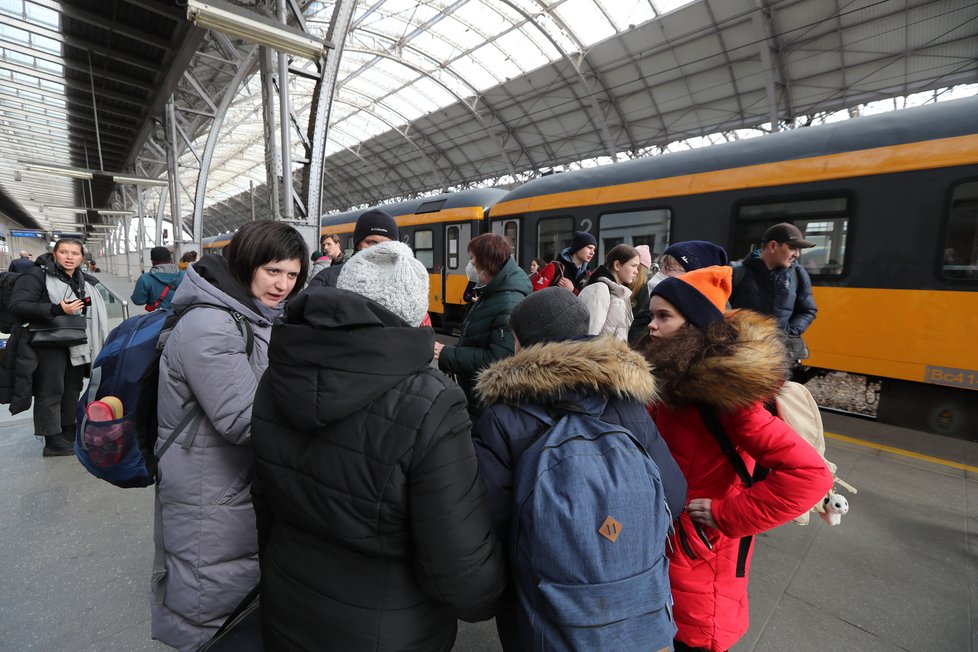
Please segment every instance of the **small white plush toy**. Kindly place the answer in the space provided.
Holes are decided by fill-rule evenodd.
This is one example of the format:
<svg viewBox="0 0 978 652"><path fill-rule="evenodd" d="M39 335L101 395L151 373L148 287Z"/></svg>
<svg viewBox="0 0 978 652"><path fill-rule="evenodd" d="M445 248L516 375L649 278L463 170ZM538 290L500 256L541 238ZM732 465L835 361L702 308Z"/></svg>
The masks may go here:
<svg viewBox="0 0 978 652"><path fill-rule="evenodd" d="M831 490L821 502L814 507L820 516L828 525L833 526L840 524L842 515L847 514L849 507L846 497Z"/></svg>

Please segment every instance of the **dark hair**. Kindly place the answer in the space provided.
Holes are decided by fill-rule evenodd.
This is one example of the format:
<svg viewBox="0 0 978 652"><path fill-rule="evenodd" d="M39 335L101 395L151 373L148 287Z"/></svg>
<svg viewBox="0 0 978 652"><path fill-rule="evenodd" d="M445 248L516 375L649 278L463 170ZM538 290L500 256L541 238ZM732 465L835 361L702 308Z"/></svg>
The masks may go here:
<svg viewBox="0 0 978 652"><path fill-rule="evenodd" d="M536 262L538 267L538 270L542 270L547 264L548 263L541 258L532 258L531 263Z"/></svg>
<svg viewBox="0 0 978 652"><path fill-rule="evenodd" d="M339 235L335 233L329 233L323 235L320 239L320 245L327 239L332 241L339 245L343 244Z"/></svg>
<svg viewBox="0 0 978 652"><path fill-rule="evenodd" d="M639 252L632 246L625 244L619 244L611 249L606 256L604 265L610 273L614 271L613 263L617 262L622 265L639 256Z"/></svg>
<svg viewBox="0 0 978 652"><path fill-rule="evenodd" d="M282 260L300 260L300 271L293 289L288 298L292 297L304 287L309 267L309 253L301 234L291 226L283 222L265 220L245 223L232 237L224 252L231 275L246 290L250 288L255 273L258 268L270 262Z"/></svg>
<svg viewBox="0 0 978 652"><path fill-rule="evenodd" d="M485 271L491 276L495 276L505 265L511 254L512 246L509 240L502 235L491 233L487 233L472 239L468 244L467 251L475 258L476 266Z"/></svg>
<svg viewBox="0 0 978 652"><path fill-rule="evenodd" d="M82 254L84 255L85 251L83 243L79 240L74 238L62 238L57 241L53 247L52 252L57 252L62 244L72 244L77 245L80 249Z"/></svg>
<svg viewBox="0 0 978 652"><path fill-rule="evenodd" d="M192 263L197 260L198 253L195 251L189 251L182 255L180 262Z"/></svg>

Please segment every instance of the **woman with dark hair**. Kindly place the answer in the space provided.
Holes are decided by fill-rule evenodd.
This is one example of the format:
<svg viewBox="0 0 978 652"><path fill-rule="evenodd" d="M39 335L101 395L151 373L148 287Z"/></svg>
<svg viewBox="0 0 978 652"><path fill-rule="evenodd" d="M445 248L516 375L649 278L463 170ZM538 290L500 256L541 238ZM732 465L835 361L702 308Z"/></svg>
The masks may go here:
<svg viewBox="0 0 978 652"><path fill-rule="evenodd" d="M513 307L533 290L528 277L511 256L512 247L508 239L498 234L483 234L471 240L467 250L482 287L478 300L469 311L462 325L458 345L448 346L434 342L434 356L443 372L453 374L466 395L470 411L474 419L480 411L473 393L476 375L494 361L510 356L514 351L513 335L509 327L509 317Z"/></svg>
<svg viewBox="0 0 978 652"><path fill-rule="evenodd" d="M640 263L639 251L627 244L619 244L609 251L603 264L591 275L587 285L579 294L590 314L589 335L610 335L622 341L627 341L628 330L633 318L630 287L638 274Z"/></svg>
<svg viewBox="0 0 978 652"><path fill-rule="evenodd" d="M34 267L17 278L10 299L10 312L17 321L8 343L2 383L11 414L16 414L29 408L34 397L34 433L45 441L42 456L73 456L76 405L82 390L84 380L108 333L107 313L101 296L94 286L99 281L83 272L84 248L79 240L66 238L58 241L50 257L41 256ZM84 317L85 341L68 347L32 341L31 327L48 324L55 325L70 315ZM18 324L29 323L26 329Z"/></svg>
<svg viewBox="0 0 978 652"><path fill-rule="evenodd" d="M162 541L166 569L154 572L152 637L180 650L195 650L208 641L239 602L259 582L258 547L251 489L254 461L251 446L251 411L257 384L267 365L267 354L272 322L281 314L284 301L302 289L308 269L308 250L299 232L283 222L259 221L245 224L233 236L223 255L207 254L188 270L171 304L181 317L167 339L160 362L157 451L176 428L183 431L160 457L157 496L159 508L157 540Z"/></svg>
<svg viewBox="0 0 978 652"><path fill-rule="evenodd" d="M675 600L674 614L678 629L675 650L729 650L748 629L748 582L752 536L782 524L808 511L832 487L832 476L820 455L782 420L771 415L764 405L774 400L784 381L788 361L776 321L749 310L724 311L731 292L732 270L727 266L710 266L663 280L652 291L649 337L641 342L643 352L653 367L660 395L651 410L655 423L687 480L689 502L676 524L676 534L669 549L671 586ZM721 427L750 474L758 464L770 470L763 481L745 485L713 434Z"/></svg>
<svg viewBox="0 0 978 652"><path fill-rule="evenodd" d="M529 270L528 274L531 276L541 271L546 264L544 260L540 258L533 258L530 263Z"/></svg>

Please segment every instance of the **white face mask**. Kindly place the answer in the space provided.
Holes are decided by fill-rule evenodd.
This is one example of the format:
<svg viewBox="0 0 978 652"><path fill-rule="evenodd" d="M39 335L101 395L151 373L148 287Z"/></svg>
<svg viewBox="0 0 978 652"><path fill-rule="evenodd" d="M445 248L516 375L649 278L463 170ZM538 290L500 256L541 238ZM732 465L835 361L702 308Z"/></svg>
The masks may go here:
<svg viewBox="0 0 978 652"><path fill-rule="evenodd" d="M648 282L648 286L650 290L660 283L662 281L669 277L660 271L651 277Z"/></svg>
<svg viewBox="0 0 978 652"><path fill-rule="evenodd" d="M473 263L470 259L466 266L465 271L466 276L469 281L475 283L479 284L479 275Z"/></svg>

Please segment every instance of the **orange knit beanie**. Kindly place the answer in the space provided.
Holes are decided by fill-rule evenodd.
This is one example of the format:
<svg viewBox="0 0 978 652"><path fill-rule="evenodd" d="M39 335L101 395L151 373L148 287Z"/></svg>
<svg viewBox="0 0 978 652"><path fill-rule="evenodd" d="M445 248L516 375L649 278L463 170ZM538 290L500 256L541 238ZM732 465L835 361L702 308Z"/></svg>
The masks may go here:
<svg viewBox="0 0 978 652"><path fill-rule="evenodd" d="M671 277L662 281L652 291L652 296L660 295L672 304L694 325L702 328L709 324L722 321L724 311L732 290L732 268L728 266L711 266L691 271L678 277Z"/></svg>

